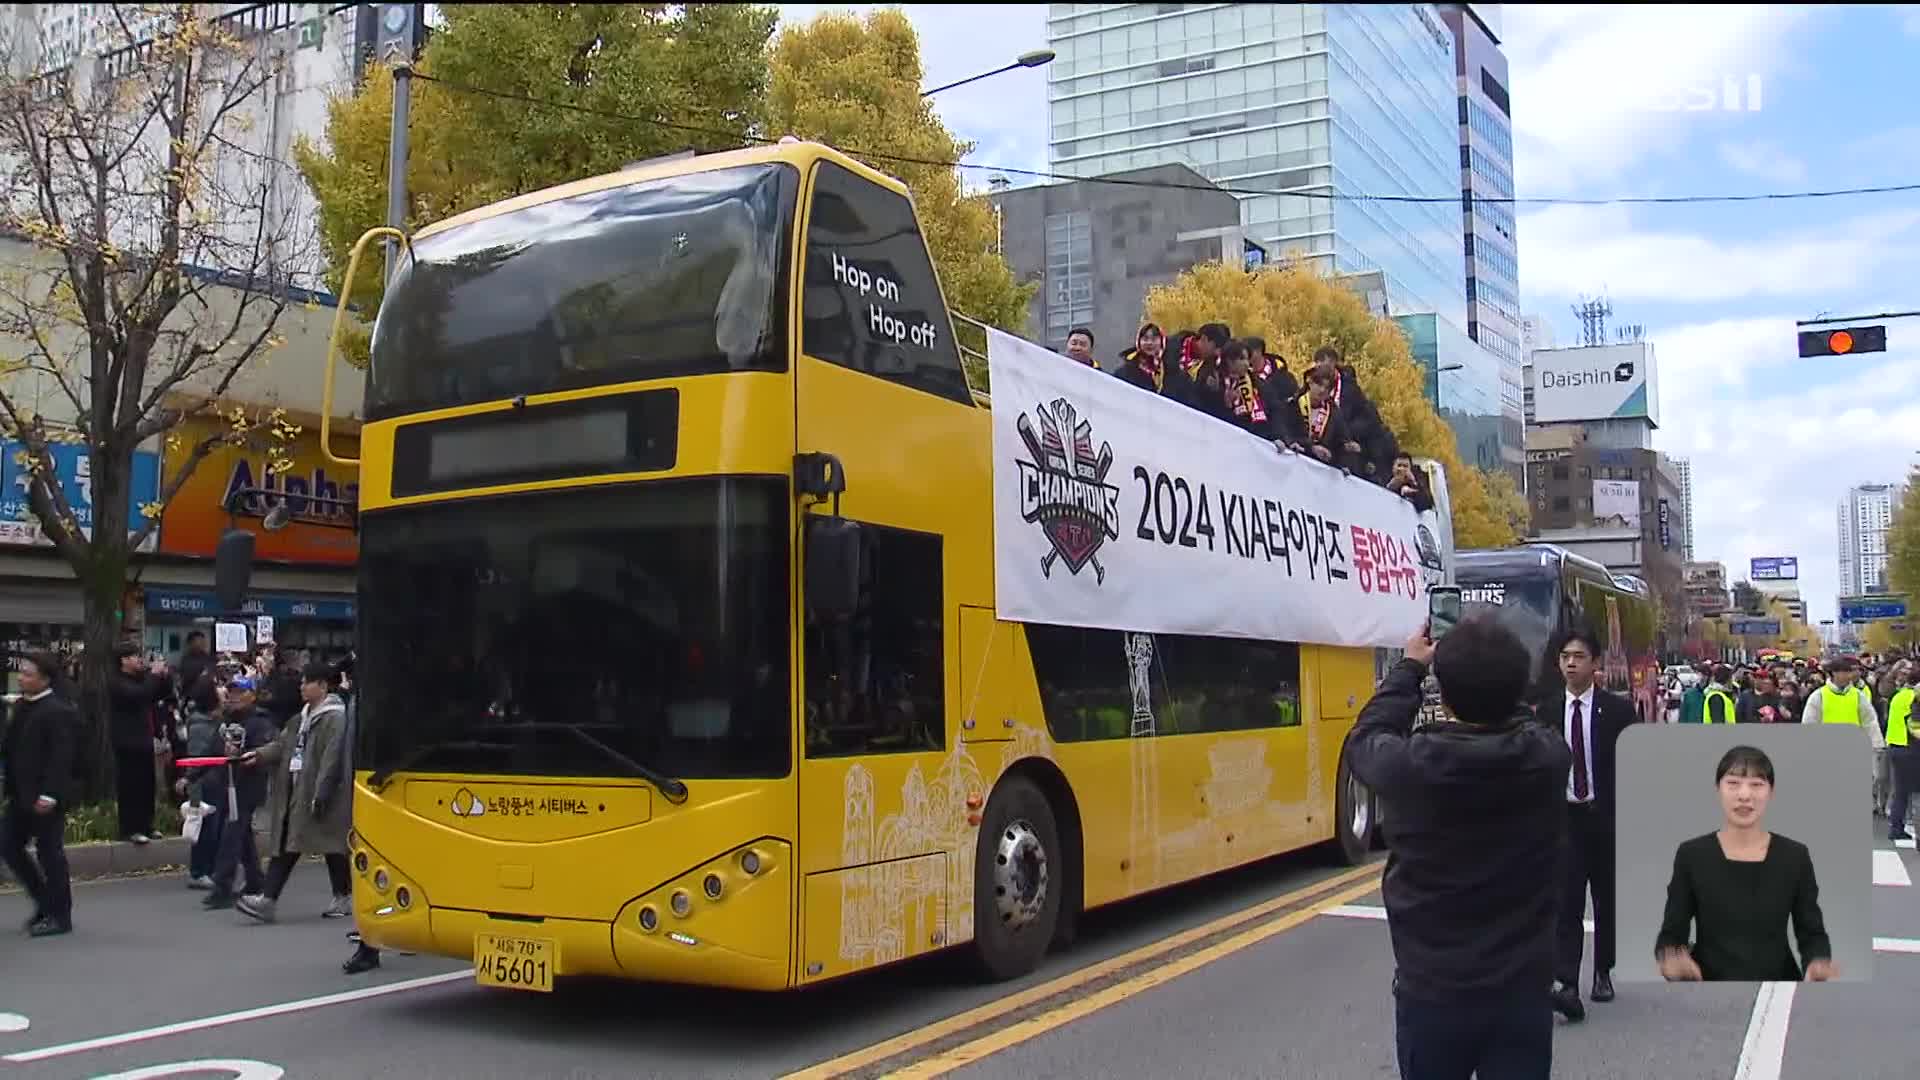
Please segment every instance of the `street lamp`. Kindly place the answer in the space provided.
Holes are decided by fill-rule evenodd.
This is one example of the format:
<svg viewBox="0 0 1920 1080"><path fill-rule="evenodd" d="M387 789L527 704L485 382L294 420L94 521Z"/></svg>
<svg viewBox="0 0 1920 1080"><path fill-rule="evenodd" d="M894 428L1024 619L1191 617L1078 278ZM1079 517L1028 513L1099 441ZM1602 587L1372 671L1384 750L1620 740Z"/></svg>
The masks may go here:
<svg viewBox="0 0 1920 1080"><path fill-rule="evenodd" d="M953 82L922 91L923 97L951 89L1019 68L1031 68L1043 66L1056 58L1056 51L1049 49L1040 49L1023 53L1012 63Z"/></svg>

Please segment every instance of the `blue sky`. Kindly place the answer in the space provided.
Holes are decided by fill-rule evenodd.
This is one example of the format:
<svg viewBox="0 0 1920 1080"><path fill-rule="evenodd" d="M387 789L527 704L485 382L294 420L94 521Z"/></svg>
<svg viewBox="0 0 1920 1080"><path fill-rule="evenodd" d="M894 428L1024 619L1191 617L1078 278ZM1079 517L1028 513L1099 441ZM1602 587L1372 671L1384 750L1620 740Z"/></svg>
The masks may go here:
<svg viewBox="0 0 1920 1080"><path fill-rule="evenodd" d="M1811 618L1833 618L1837 577L1836 502L1850 483L1901 480L1920 440L1920 319L1891 322L1886 355L1801 361L1795 353L1795 318L1920 308L1920 192L1835 199L1669 206L1522 206L1518 227L1523 307L1548 317L1563 345L1575 338L1570 306L1583 292L1609 294L1619 323L1643 323L1656 348L1664 423L1655 445L1694 461L1696 557L1723 561L1738 576L1755 555L1798 555ZM1501 13L1516 127L1515 174L1521 197L1593 198L1799 191L1920 182L1920 6L1503 6ZM1046 86L1041 71L1018 71L940 95L940 110L952 129L979 144L972 160L1039 169L1046 168ZM903 5L921 33L930 82L960 78L1045 44L1045 6ZM1662 102L1700 100L1730 79L1744 90L1739 109L1660 108ZM787 19L846 5L782 5ZM1748 109L1744 89L1758 80L1759 110Z"/></svg>

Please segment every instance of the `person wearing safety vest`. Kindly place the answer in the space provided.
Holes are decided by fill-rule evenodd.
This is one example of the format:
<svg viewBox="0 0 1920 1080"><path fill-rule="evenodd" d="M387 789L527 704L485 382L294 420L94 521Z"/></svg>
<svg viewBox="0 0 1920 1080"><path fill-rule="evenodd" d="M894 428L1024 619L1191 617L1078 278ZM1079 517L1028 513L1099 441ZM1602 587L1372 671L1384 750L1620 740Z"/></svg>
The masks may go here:
<svg viewBox="0 0 1920 1080"><path fill-rule="evenodd" d="M1866 729L1871 749L1868 774L1872 812L1877 815L1884 810L1872 788L1872 779L1877 770L1878 760L1885 747L1885 739L1870 696L1863 687L1854 685L1859 666L1852 658L1842 657L1827 665L1828 682L1808 695L1801 721L1808 724L1845 724Z"/></svg>
<svg viewBox="0 0 1920 1080"><path fill-rule="evenodd" d="M1888 711L1887 756L1892 780L1892 799L1888 806L1889 839L1894 841L1911 839L1909 828L1910 803L1915 795L1920 795L1920 737L1916 737L1914 709L1916 686L1920 686L1920 666L1910 666L1900 674L1901 687L1892 695Z"/></svg>
<svg viewBox="0 0 1920 1080"><path fill-rule="evenodd" d="M1725 724L1735 724L1737 714L1735 697L1731 685L1732 670L1723 664L1714 668L1711 681L1705 691L1701 721L1708 724L1720 723Z"/></svg>

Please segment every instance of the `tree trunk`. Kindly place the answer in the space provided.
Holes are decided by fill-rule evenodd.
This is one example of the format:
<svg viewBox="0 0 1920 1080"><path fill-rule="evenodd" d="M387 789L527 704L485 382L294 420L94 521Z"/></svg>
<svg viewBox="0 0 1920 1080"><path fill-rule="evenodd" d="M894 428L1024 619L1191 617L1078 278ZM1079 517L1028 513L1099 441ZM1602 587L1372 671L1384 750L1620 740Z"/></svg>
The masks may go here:
<svg viewBox="0 0 1920 1080"><path fill-rule="evenodd" d="M121 641L121 620L119 609L123 599L125 560L103 570L97 565L81 576L84 607L83 651L81 657L80 705L85 735L82 744L87 750L84 769L76 770L83 790L83 801L96 801L109 798L114 790L114 759L111 730L109 685L120 666L115 652Z"/></svg>

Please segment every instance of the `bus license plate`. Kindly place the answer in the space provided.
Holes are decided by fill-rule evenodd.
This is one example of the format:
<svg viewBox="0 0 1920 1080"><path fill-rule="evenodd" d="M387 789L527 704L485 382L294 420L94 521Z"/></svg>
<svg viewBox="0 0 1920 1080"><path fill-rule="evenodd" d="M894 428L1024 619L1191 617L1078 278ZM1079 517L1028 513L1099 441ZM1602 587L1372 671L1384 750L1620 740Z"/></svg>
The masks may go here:
<svg viewBox="0 0 1920 1080"><path fill-rule="evenodd" d="M475 936L474 963L476 981L482 985L529 991L551 992L558 955L558 944L551 940L480 934Z"/></svg>

